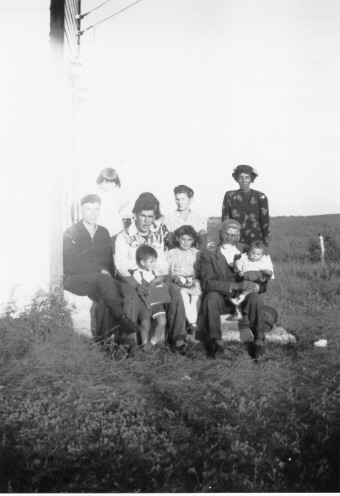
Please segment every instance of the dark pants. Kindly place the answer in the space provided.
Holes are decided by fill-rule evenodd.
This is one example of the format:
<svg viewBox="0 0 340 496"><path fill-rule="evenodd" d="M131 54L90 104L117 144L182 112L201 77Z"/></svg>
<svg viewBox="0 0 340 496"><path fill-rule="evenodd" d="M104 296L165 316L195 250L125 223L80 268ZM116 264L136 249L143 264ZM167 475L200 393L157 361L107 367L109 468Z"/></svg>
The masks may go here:
<svg viewBox="0 0 340 496"><path fill-rule="evenodd" d="M96 301L99 301L101 296L105 303L111 310L112 315L117 318L121 317L124 313L123 308L123 301L118 291L116 282L110 275L92 272L94 273L77 274L65 277L64 284L64 288L72 293L81 296L87 296Z"/></svg>
<svg viewBox="0 0 340 496"><path fill-rule="evenodd" d="M180 292L180 288L173 284L169 284L169 291L171 298L171 302L167 305L166 312L167 321L169 329L168 341L174 344L177 340L186 338L186 317L184 305L182 297Z"/></svg>
<svg viewBox="0 0 340 496"><path fill-rule="evenodd" d="M134 289L124 283L115 280L109 275L98 273L87 273L67 276L64 281L64 288L72 293L81 296L87 296L98 303L95 310L96 324L96 337L99 338L106 335L108 332L118 325L119 318L125 313L132 321L137 322L139 311L139 299Z"/></svg>
<svg viewBox="0 0 340 496"><path fill-rule="evenodd" d="M241 304L242 313L248 316L249 323L249 327L254 336L254 341L264 341L265 337L265 332L270 330L277 321L277 312L272 308L264 305L260 295L256 293L250 293ZM203 320L203 325L208 336L202 336L209 340L215 339L222 340L220 319L220 315L230 312L230 305L227 298L216 292L212 291L205 294L203 300L201 310L201 316Z"/></svg>
<svg viewBox="0 0 340 496"><path fill-rule="evenodd" d="M170 344L175 344L176 341L181 339L185 340L186 336L186 315L183 301L179 287L170 283L168 287L171 299L170 303L158 306L165 309L166 317L167 327L168 331L167 340ZM145 298L140 298L141 305L140 320L149 320L154 312L155 308L151 310L147 308Z"/></svg>
<svg viewBox="0 0 340 496"><path fill-rule="evenodd" d="M115 280L111 276L99 273L88 273L69 276L66 277L64 283L64 289L80 296L87 296L99 303L96 309L97 336L99 337L114 326L114 321L124 313L130 319L135 322L145 320L150 317L150 314L141 300L133 287L119 280ZM169 289L171 300L167 307L166 313L169 330L169 342L173 343L177 340L186 338L186 321L184 305L179 289L174 285L170 284ZM135 334L130 336L132 340L136 338Z"/></svg>

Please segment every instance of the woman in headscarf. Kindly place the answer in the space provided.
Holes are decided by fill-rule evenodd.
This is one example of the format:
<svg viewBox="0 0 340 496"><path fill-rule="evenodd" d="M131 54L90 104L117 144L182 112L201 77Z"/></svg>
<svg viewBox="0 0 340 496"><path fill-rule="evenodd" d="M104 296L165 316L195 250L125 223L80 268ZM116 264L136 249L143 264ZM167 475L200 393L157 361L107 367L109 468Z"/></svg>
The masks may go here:
<svg viewBox="0 0 340 496"><path fill-rule="evenodd" d="M224 197L222 208L222 223L224 219L233 219L237 221L241 224L240 242L249 245L252 241L261 240L267 247L269 243L269 218L268 199L264 193L251 189L250 186L258 175L255 169L248 165L239 165L234 170L232 176L239 185L239 190L227 191Z"/></svg>

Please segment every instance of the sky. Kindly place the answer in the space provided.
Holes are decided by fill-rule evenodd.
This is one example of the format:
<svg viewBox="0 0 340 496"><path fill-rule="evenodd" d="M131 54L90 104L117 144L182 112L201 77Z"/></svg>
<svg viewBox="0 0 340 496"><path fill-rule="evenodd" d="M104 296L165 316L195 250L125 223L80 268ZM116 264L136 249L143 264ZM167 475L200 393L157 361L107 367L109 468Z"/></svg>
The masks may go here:
<svg viewBox="0 0 340 496"><path fill-rule="evenodd" d="M175 208L172 190L177 184L187 184L196 191L192 207L207 216L220 215L224 193L238 186L231 176L235 165L246 163L256 168L259 176L252 186L268 195L271 216L340 213L340 91L340 1L332 0L142 0L131 8L87 31L81 37L81 57L84 62L86 100L81 105L81 161L83 181L90 183L102 167L111 166L116 168L133 200L141 191L151 191L160 199L163 212ZM84 29L132 3L125 0L110 1L84 18L81 25ZM82 13L101 4L99 0L83 0Z"/></svg>

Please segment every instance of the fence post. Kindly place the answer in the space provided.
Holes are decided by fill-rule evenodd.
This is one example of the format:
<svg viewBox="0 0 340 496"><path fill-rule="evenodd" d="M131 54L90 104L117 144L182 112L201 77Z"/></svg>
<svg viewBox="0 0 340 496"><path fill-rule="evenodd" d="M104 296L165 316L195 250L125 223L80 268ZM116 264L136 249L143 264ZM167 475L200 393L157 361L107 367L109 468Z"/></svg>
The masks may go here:
<svg viewBox="0 0 340 496"><path fill-rule="evenodd" d="M320 233L318 234L319 238L321 251L321 266L324 270L325 266L325 254L324 239L322 233Z"/></svg>

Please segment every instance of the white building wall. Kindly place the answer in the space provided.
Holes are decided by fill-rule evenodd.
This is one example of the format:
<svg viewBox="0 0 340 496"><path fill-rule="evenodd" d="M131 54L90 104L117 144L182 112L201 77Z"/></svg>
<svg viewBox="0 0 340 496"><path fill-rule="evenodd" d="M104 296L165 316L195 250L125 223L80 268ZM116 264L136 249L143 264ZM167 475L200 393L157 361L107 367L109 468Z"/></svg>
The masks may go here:
<svg viewBox="0 0 340 496"><path fill-rule="evenodd" d="M50 231L49 196L52 167L63 167L63 162L55 159L60 153L54 143L55 134L60 124L54 118L51 91L51 62L49 41L50 21L49 0L10 1L0 0L0 66L1 70L0 87L0 153L1 161L0 206L2 228L0 250L0 312L4 310L9 300L14 300L19 309L29 303L32 297L40 289L47 289L49 285L49 237Z"/></svg>

